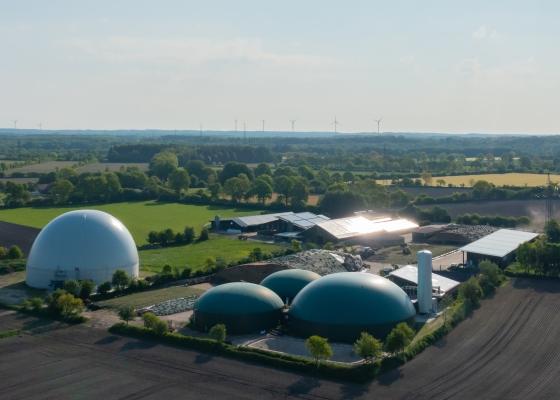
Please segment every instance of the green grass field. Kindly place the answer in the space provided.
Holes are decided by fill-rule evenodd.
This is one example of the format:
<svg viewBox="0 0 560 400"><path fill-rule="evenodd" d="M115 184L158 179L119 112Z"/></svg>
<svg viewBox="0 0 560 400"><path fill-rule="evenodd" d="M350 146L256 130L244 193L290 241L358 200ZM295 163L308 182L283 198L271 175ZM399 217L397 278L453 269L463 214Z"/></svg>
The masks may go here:
<svg viewBox="0 0 560 400"><path fill-rule="evenodd" d="M106 307L117 309L124 306L132 306L135 308L141 308L162 302L167 300L196 295L198 296L204 292L202 289L182 286L174 286L174 287L152 290L136 293L99 302L99 305Z"/></svg>
<svg viewBox="0 0 560 400"><path fill-rule="evenodd" d="M269 244L252 241L241 241L233 237L226 237L219 235L211 235L210 240L203 242L182 246L143 250L139 251L141 268L145 272L156 272L160 271L163 265L168 264L174 267L184 268L187 265L194 270L202 268L205 262L208 257L221 257L227 262L236 261L248 256L254 248L258 247L266 253L281 248L277 245Z"/></svg>
<svg viewBox="0 0 560 400"><path fill-rule="evenodd" d="M238 210L231 208L208 206L189 205L174 203L158 203L153 201L139 202L116 203L78 207L49 207L8 209L0 210L0 221L4 221L41 228L52 219L65 212L77 209L95 209L107 212L119 219L126 225L138 245L146 244L147 235L150 230L161 230L169 227L175 230L183 230L185 226L193 226L197 232L216 215L227 217L256 214L260 211Z"/></svg>
<svg viewBox="0 0 560 400"><path fill-rule="evenodd" d="M146 238L150 230L161 230L169 227L177 231L183 230L185 226L194 226L197 235L203 226L216 216L227 217L255 214L259 211L238 210L230 208L207 206L187 205L175 203L158 203L150 201L142 202L116 203L83 207L101 210L110 213L123 222L132 234L137 245L146 245ZM144 273L157 272L166 264L182 268L188 265L194 270L203 266L205 261L208 257L222 257L228 262L235 261L247 256L253 248L260 247L265 253L278 248L280 246L248 241L240 241L236 238L217 235L211 235L210 241L183 246L144 250L139 251L141 268ZM4 221L41 228L52 219L65 212L76 209L78 207L46 207L42 208L25 208L0 210L0 221Z"/></svg>

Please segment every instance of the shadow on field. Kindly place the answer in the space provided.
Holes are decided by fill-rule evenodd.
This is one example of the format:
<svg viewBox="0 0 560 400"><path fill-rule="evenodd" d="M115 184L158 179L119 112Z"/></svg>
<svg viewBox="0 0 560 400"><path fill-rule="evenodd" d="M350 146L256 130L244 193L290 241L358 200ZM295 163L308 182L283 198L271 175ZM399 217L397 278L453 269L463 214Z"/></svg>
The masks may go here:
<svg viewBox="0 0 560 400"><path fill-rule="evenodd" d="M204 364L210 362L213 358L213 356L209 354L198 354L195 358L195 363L198 364Z"/></svg>
<svg viewBox="0 0 560 400"><path fill-rule="evenodd" d="M120 338L120 337L115 335L111 335L106 337L105 337L95 342L94 344L99 345L105 345L113 343L121 339Z"/></svg>
<svg viewBox="0 0 560 400"><path fill-rule="evenodd" d="M158 343L143 341L131 341L129 342L128 342L122 346L120 351L125 351L138 350L149 349L156 346L157 344Z"/></svg>
<svg viewBox="0 0 560 400"><path fill-rule="evenodd" d="M291 395L295 395L308 394L314 389L320 386L321 384L319 380L315 378L311 377L301 377L299 380L288 386L288 393Z"/></svg>
<svg viewBox="0 0 560 400"><path fill-rule="evenodd" d="M341 395L341 398L346 399L352 399L361 397L366 393L368 392L368 386L364 385L360 385L346 384L341 387L340 391Z"/></svg>
<svg viewBox="0 0 560 400"><path fill-rule="evenodd" d="M403 375L399 367L394 369L386 373L381 375L377 378L377 382L381 385L385 386L389 386L391 385L403 377Z"/></svg>
<svg viewBox="0 0 560 400"><path fill-rule="evenodd" d="M545 278L536 278L532 279L526 278L517 278L513 280L512 286L516 289L532 289L537 292L542 293L560 293L560 280L557 278Z"/></svg>

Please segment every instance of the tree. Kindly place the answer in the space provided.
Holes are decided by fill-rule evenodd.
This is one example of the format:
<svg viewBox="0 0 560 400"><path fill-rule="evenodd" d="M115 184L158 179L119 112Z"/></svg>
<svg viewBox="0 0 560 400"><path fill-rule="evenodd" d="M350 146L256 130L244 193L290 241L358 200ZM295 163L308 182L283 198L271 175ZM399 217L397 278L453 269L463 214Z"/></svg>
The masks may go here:
<svg viewBox="0 0 560 400"><path fill-rule="evenodd" d="M469 307L474 308L478 307L480 303L480 299L482 298L483 292L481 287L477 280L473 277L472 277L461 285L458 292L458 298L464 301Z"/></svg>
<svg viewBox="0 0 560 400"><path fill-rule="evenodd" d="M101 284L97 287L97 292L102 295L106 294L112 289L112 285L111 282L108 281Z"/></svg>
<svg viewBox="0 0 560 400"><path fill-rule="evenodd" d="M190 178L188 172L183 168L178 168L171 172L168 179L170 187L175 190L179 195L182 190L188 189L190 185Z"/></svg>
<svg viewBox="0 0 560 400"><path fill-rule="evenodd" d="M294 180L291 176L281 175L274 178L274 189L282 198L286 205L288 205L289 201L294 185Z"/></svg>
<svg viewBox="0 0 560 400"><path fill-rule="evenodd" d="M226 326L223 324L217 324L213 326L212 326L210 330L209 331L209 336L213 339L219 342L224 342L226 338Z"/></svg>
<svg viewBox="0 0 560 400"><path fill-rule="evenodd" d="M118 314L120 319L126 322L127 326L129 322L129 321L133 319L135 314L135 311L133 306L127 305L129 306L124 306L120 308L119 307Z"/></svg>
<svg viewBox="0 0 560 400"><path fill-rule="evenodd" d="M74 185L70 181L66 179L57 179L51 187L49 192L52 200L54 204L63 204L67 202L71 193L72 193L74 189Z"/></svg>
<svg viewBox="0 0 560 400"><path fill-rule="evenodd" d="M232 178L237 177L241 174L245 175L249 180L253 180L253 174L249 167L243 163L235 162L227 162L219 175L219 179L220 183L224 185L227 180Z"/></svg>
<svg viewBox="0 0 560 400"><path fill-rule="evenodd" d="M117 269L114 273L112 277L112 284L118 291L123 290L128 286L130 282L130 278L124 270Z"/></svg>
<svg viewBox="0 0 560 400"><path fill-rule="evenodd" d="M210 240L209 239L209 232L207 228L205 227L203 228L202 229L200 235L198 239L199 242L204 241Z"/></svg>
<svg viewBox="0 0 560 400"><path fill-rule="evenodd" d="M230 196L234 202L240 201L250 189L250 183L247 177L243 174L239 175L241 176L230 178L224 182L224 192Z"/></svg>
<svg viewBox="0 0 560 400"><path fill-rule="evenodd" d="M168 327L166 322L160 319L154 314L150 312L145 312L142 316L145 327L151 330L155 333L160 336L164 334L168 331Z"/></svg>
<svg viewBox="0 0 560 400"><path fill-rule="evenodd" d="M428 172L423 172L421 175L421 179L423 180L425 185L427 186L431 186L432 184L432 175Z"/></svg>
<svg viewBox="0 0 560 400"><path fill-rule="evenodd" d="M221 191L222 193L222 187L219 182L215 182L208 185L208 189L210 192L212 201L213 200L217 200L220 196Z"/></svg>
<svg viewBox="0 0 560 400"><path fill-rule="evenodd" d="M93 292L95 288L95 283L91 280L84 280L80 282L80 287L81 285L79 296L81 299L85 300L89 298Z"/></svg>
<svg viewBox="0 0 560 400"><path fill-rule="evenodd" d="M258 164L254 171L254 175L257 177L261 176L262 175L267 175L271 176L272 174L272 172L268 164L264 163L259 163L261 164Z"/></svg>
<svg viewBox="0 0 560 400"><path fill-rule="evenodd" d="M71 294L63 290L59 289L52 293L52 295L48 296L46 301L48 305L49 311L55 315L60 316L64 318L69 318L80 314L83 310L83 303L81 299L75 297Z"/></svg>
<svg viewBox="0 0 560 400"><path fill-rule="evenodd" d="M553 220L548 221L545 226L545 231L548 241L555 243L559 243L560 241L560 225L557 220L551 219Z"/></svg>
<svg viewBox="0 0 560 400"><path fill-rule="evenodd" d="M309 192L306 181L302 178L293 178L293 184L289 194L290 196L290 200L292 205L299 205L304 204L308 201Z"/></svg>
<svg viewBox="0 0 560 400"><path fill-rule="evenodd" d="M498 265L487 260L480 261L479 267L480 273L488 278L490 284L494 287L498 287L502 283L503 279L503 274L501 270Z"/></svg>
<svg viewBox="0 0 560 400"><path fill-rule="evenodd" d="M251 194L256 196L258 200L261 204L265 204L266 200L272 197L273 189L271 185L264 179L258 177L253 183L252 187L250 191Z"/></svg>
<svg viewBox="0 0 560 400"><path fill-rule="evenodd" d="M293 251L297 253L302 251L301 242L297 240L293 239L291 242L291 247Z"/></svg>
<svg viewBox="0 0 560 400"><path fill-rule="evenodd" d="M391 353L395 354L401 352L411 342L414 337L414 331L405 323L403 322L396 325L386 338L385 345L386 350Z"/></svg>
<svg viewBox="0 0 560 400"><path fill-rule="evenodd" d="M148 233L148 237L147 239L148 243L152 244L156 244L159 243L159 233L156 231L151 231Z"/></svg>
<svg viewBox="0 0 560 400"><path fill-rule="evenodd" d="M314 334L305 341L305 345L308 351L315 360L317 366L319 366L319 361L328 359L333 356L333 351L326 338L321 337Z"/></svg>
<svg viewBox="0 0 560 400"><path fill-rule="evenodd" d="M216 266L216 262L215 258L211 257L207 257L204 263L204 270L207 272L211 272L214 268Z"/></svg>
<svg viewBox="0 0 560 400"><path fill-rule="evenodd" d="M150 173L156 176L163 181L167 179L170 174L178 168L178 159L176 154L168 151L164 151L154 155L150 162L150 166L149 167Z"/></svg>
<svg viewBox="0 0 560 400"><path fill-rule="evenodd" d="M80 293L81 289L81 283L76 280L65 280L63 286L64 290L74 296L78 297Z"/></svg>
<svg viewBox="0 0 560 400"><path fill-rule="evenodd" d="M7 258L10 259L19 259L23 258L23 253L21 249L16 245L14 245L10 247L7 253Z"/></svg>
<svg viewBox="0 0 560 400"><path fill-rule="evenodd" d="M186 227L185 228L183 234L183 239L184 243L189 244L193 242L195 238L195 231L193 227L188 226Z"/></svg>
<svg viewBox="0 0 560 400"><path fill-rule="evenodd" d="M366 332L362 332L359 338L354 344L354 352L367 361L365 362L371 362L375 358L379 357L382 351L382 343L377 339L368 333Z"/></svg>

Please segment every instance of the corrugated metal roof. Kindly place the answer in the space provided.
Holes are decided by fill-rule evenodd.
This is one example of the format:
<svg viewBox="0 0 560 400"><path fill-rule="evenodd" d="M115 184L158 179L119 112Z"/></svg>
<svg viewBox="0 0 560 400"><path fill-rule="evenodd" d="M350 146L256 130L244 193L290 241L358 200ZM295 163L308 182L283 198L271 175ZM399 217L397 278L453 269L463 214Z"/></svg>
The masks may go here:
<svg viewBox="0 0 560 400"><path fill-rule="evenodd" d="M355 216L346 218L334 219L317 224L319 227L338 239L343 239L380 232L395 232L408 230L419 227L416 223L405 219L399 219L393 220L390 218L381 218L373 220L368 219L362 216Z"/></svg>
<svg viewBox="0 0 560 400"><path fill-rule="evenodd" d="M393 276L411 283L417 286L418 282L418 269L416 266L409 265L396 269L387 276ZM453 280L435 273L432 273L432 284L433 290L437 290L438 286L443 293L446 293L451 290L458 286L460 282Z"/></svg>
<svg viewBox="0 0 560 400"><path fill-rule="evenodd" d="M284 212L282 213L278 213L259 215L237 217L232 220L237 224L242 227L254 226L273 222L279 219L289 222L298 227L305 229L309 228L317 224L330 219L323 215L318 215L308 212L295 213L291 212Z"/></svg>
<svg viewBox="0 0 560 400"><path fill-rule="evenodd" d="M232 220L241 227L254 226L273 222L278 220L279 216L294 214L293 212L287 212L283 213L277 213L271 214L257 215L237 217Z"/></svg>
<svg viewBox="0 0 560 400"><path fill-rule="evenodd" d="M459 249L462 251L496 257L504 257L518 248L522 244L532 240L538 236L537 233L514 230L506 229L501 229Z"/></svg>

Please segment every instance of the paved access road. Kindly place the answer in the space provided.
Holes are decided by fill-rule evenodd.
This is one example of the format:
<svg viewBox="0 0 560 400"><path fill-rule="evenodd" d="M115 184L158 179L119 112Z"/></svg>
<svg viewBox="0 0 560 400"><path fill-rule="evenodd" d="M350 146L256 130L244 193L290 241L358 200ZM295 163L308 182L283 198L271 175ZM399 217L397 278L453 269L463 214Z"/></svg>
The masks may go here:
<svg viewBox="0 0 560 400"><path fill-rule="evenodd" d="M290 398L323 399L361 398L384 399L556 399L560 390L560 283L519 280L504 288L492 299L485 301L482 308L439 343L426 351L402 368L386 375L371 384L363 386L318 380L260 366L110 335L103 331L80 326L65 328L0 340L0 397L10 399L56 398L61 399L89 398L94 399L281 399ZM12 315L0 315L0 330L23 323Z"/></svg>

